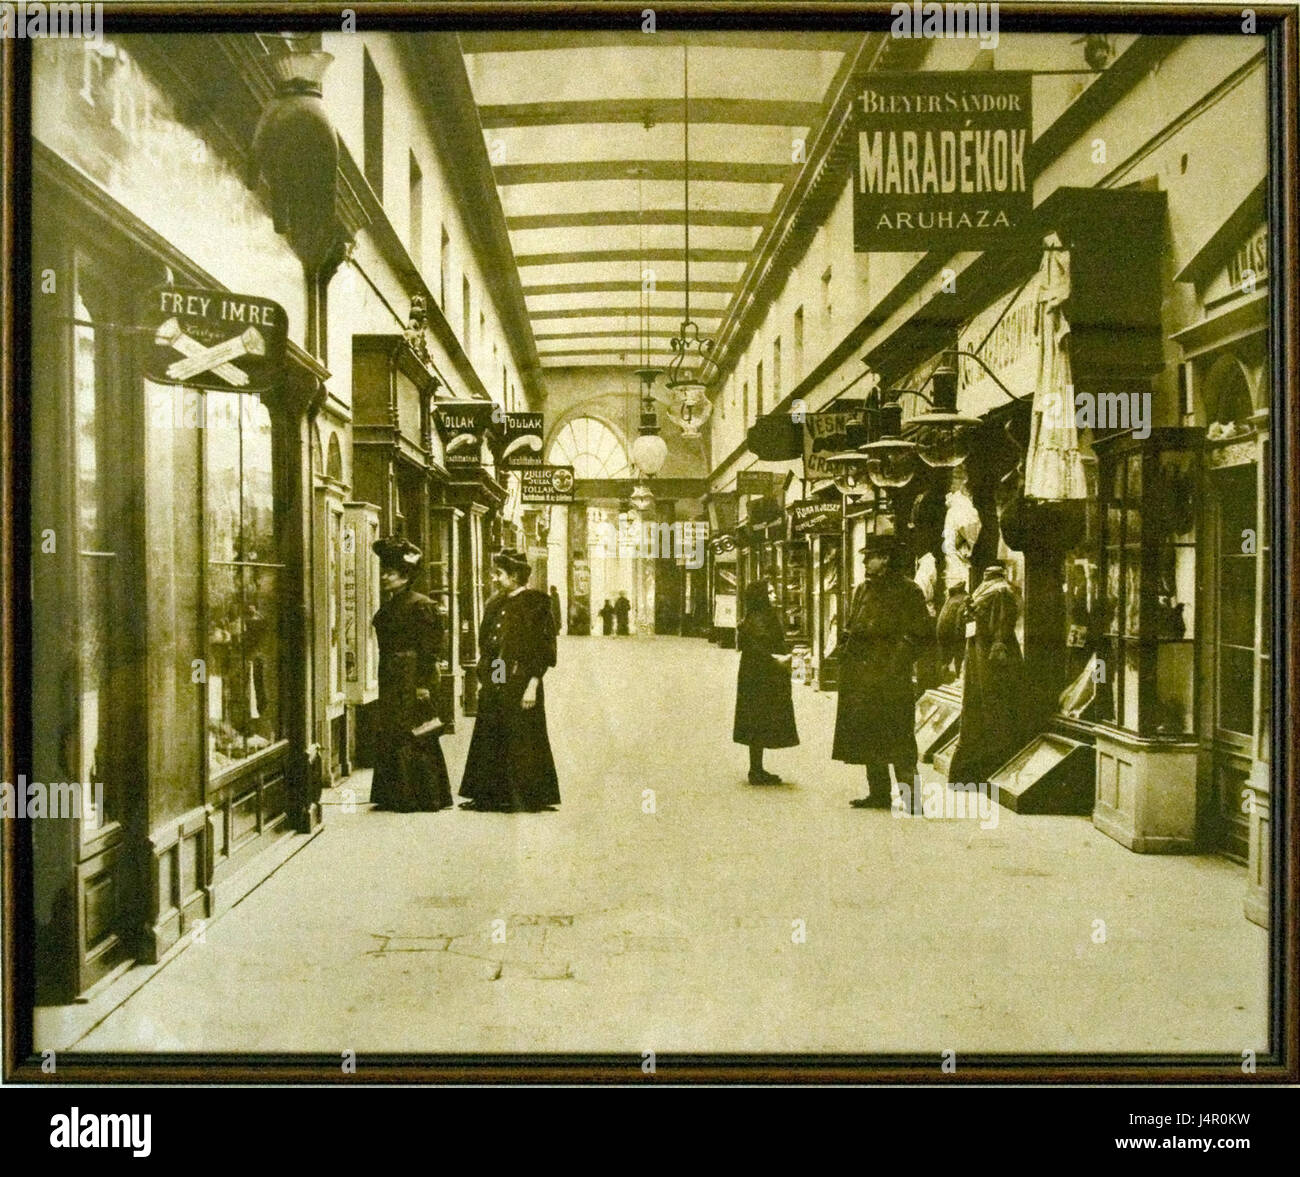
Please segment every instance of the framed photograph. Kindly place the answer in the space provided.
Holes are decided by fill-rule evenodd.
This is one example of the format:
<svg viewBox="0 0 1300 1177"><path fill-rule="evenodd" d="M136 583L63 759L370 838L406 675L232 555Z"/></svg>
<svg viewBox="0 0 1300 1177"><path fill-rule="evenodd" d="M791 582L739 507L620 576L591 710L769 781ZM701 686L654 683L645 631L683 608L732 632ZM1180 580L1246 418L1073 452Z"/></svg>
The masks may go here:
<svg viewBox="0 0 1300 1177"><path fill-rule="evenodd" d="M3 498L3 1063L5 1084L146 1083L1296 1083L1296 697L1297 9L1288 5L727 3L0 4ZM563 472L562 494L531 494L536 473ZM829 526L791 527L811 503Z"/></svg>

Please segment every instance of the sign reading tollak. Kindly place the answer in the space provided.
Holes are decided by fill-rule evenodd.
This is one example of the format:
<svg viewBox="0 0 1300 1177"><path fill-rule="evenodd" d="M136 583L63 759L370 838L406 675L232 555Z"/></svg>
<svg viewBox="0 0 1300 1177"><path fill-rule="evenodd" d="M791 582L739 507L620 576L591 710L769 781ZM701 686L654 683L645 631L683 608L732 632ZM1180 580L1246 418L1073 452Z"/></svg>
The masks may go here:
<svg viewBox="0 0 1300 1177"><path fill-rule="evenodd" d="M504 471L543 466L542 450L543 414L536 412L506 413L498 468Z"/></svg>
<svg viewBox="0 0 1300 1177"><path fill-rule="evenodd" d="M1031 75L1025 72L965 71L874 75L856 102L858 162L854 188L855 251L985 250L1015 243L1018 229L1033 209L1025 159L1031 136Z"/></svg>
<svg viewBox="0 0 1300 1177"><path fill-rule="evenodd" d="M519 473L522 490L522 501L526 503L564 504L574 502L574 468L570 466L541 466L521 469Z"/></svg>
<svg viewBox="0 0 1300 1177"><path fill-rule="evenodd" d="M494 405L490 402L473 402L435 407L435 418L444 443L444 462L449 472L477 471L482 465L482 447L485 433L491 424Z"/></svg>
<svg viewBox="0 0 1300 1177"><path fill-rule="evenodd" d="M167 286L150 290L144 310L144 325L153 338L146 368L149 381L222 391L262 393L273 387L283 376L288 319L282 306L272 300L215 289Z"/></svg>

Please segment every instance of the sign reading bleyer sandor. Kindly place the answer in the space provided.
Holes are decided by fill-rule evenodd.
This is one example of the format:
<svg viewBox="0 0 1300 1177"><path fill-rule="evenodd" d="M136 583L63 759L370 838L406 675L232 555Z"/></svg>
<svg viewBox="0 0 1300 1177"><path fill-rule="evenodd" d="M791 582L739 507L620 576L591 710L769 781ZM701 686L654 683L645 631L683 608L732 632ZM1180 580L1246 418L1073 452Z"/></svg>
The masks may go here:
<svg viewBox="0 0 1300 1177"><path fill-rule="evenodd" d="M854 185L854 249L859 252L987 250L1013 245L1033 206L1026 159L1032 133L1031 75L1025 71L965 71L873 74L855 104L858 156Z"/></svg>

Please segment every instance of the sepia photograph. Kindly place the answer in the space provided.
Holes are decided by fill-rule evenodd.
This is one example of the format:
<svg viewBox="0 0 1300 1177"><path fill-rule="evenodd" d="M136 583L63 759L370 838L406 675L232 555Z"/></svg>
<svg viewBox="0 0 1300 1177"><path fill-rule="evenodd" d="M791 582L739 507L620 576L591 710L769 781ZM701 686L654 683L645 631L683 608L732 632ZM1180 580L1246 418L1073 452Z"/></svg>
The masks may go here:
<svg viewBox="0 0 1300 1177"><path fill-rule="evenodd" d="M1295 611L1297 298L1297 8L1116 4L47 4L0 3L4 83L3 882L5 1082L557 1082L1296 1081Z"/></svg>

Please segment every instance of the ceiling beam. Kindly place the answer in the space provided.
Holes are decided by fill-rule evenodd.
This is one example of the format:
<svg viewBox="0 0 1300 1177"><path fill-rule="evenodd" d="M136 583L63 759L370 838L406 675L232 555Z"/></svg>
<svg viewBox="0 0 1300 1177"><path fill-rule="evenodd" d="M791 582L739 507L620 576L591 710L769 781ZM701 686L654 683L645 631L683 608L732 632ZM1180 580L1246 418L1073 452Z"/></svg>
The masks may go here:
<svg viewBox="0 0 1300 1177"><path fill-rule="evenodd" d="M564 283L522 286L524 295L553 295L595 292L640 292L643 284L633 279L627 280ZM736 283L724 281L696 281L691 284L691 292L714 293L731 293ZM651 292L685 292L686 284L682 281L661 281L655 283Z"/></svg>
<svg viewBox="0 0 1300 1177"><path fill-rule="evenodd" d="M480 118L485 128L581 124L639 123L648 128L656 125L679 124L684 120L681 97L533 102L487 105L480 107ZM691 101L691 123L802 127L811 125L820 115L821 103L799 101L693 97Z"/></svg>
<svg viewBox="0 0 1300 1177"><path fill-rule="evenodd" d="M635 358L644 355L670 357L674 354L670 348L651 348L648 353L633 346L625 348L600 348L596 347L543 351L539 352L540 357L544 363L549 357L596 356L631 356Z"/></svg>
<svg viewBox="0 0 1300 1177"><path fill-rule="evenodd" d="M515 260L518 267L565 264L628 261L683 261L683 251L670 248L655 248L643 250L599 250L517 255ZM743 250L694 248L690 252L691 262L746 262L750 256L750 251Z"/></svg>
<svg viewBox="0 0 1300 1177"><path fill-rule="evenodd" d="M630 224L653 225L683 225L685 217L684 209L656 209L648 210L626 209L522 215L507 217L507 227L511 230L518 230L604 226ZM727 210L691 210L692 226L711 227L760 227L766 223L768 213L757 211Z"/></svg>
<svg viewBox="0 0 1300 1177"><path fill-rule="evenodd" d="M682 181L685 175L684 160L587 160L501 165L494 168L494 178L499 186L528 184L620 180L632 178L655 180ZM756 184L782 184L798 166L787 162L763 163L692 160L690 177L697 182L726 182Z"/></svg>
<svg viewBox="0 0 1300 1177"><path fill-rule="evenodd" d="M678 31L657 29L651 34L640 30L641 15L638 11L626 32L603 29L559 31L545 30L462 32L458 36L465 55L509 52L604 48L633 49L661 49L667 46L804 50L817 52L845 51L858 40L854 35L815 31L789 31L757 32L745 30L700 30ZM599 15L592 18L608 22L612 17ZM887 22L887 14L880 19ZM518 20L513 14L509 19Z"/></svg>
<svg viewBox="0 0 1300 1177"><path fill-rule="evenodd" d="M561 332L537 333L534 337L537 341L558 340L572 340L606 338L623 338L636 339L639 335L647 337L668 339L676 336L678 332L674 330L653 330L639 333L632 330L579 330L575 332Z"/></svg>
<svg viewBox="0 0 1300 1177"><path fill-rule="evenodd" d="M606 306L602 307L589 307L569 308L531 312L529 316L532 321L575 318L614 318L639 312L637 307ZM683 308L654 308L642 313L648 317L683 319ZM722 319L723 309L693 309L691 318L696 319ZM636 334L635 330L630 329L622 334Z"/></svg>

